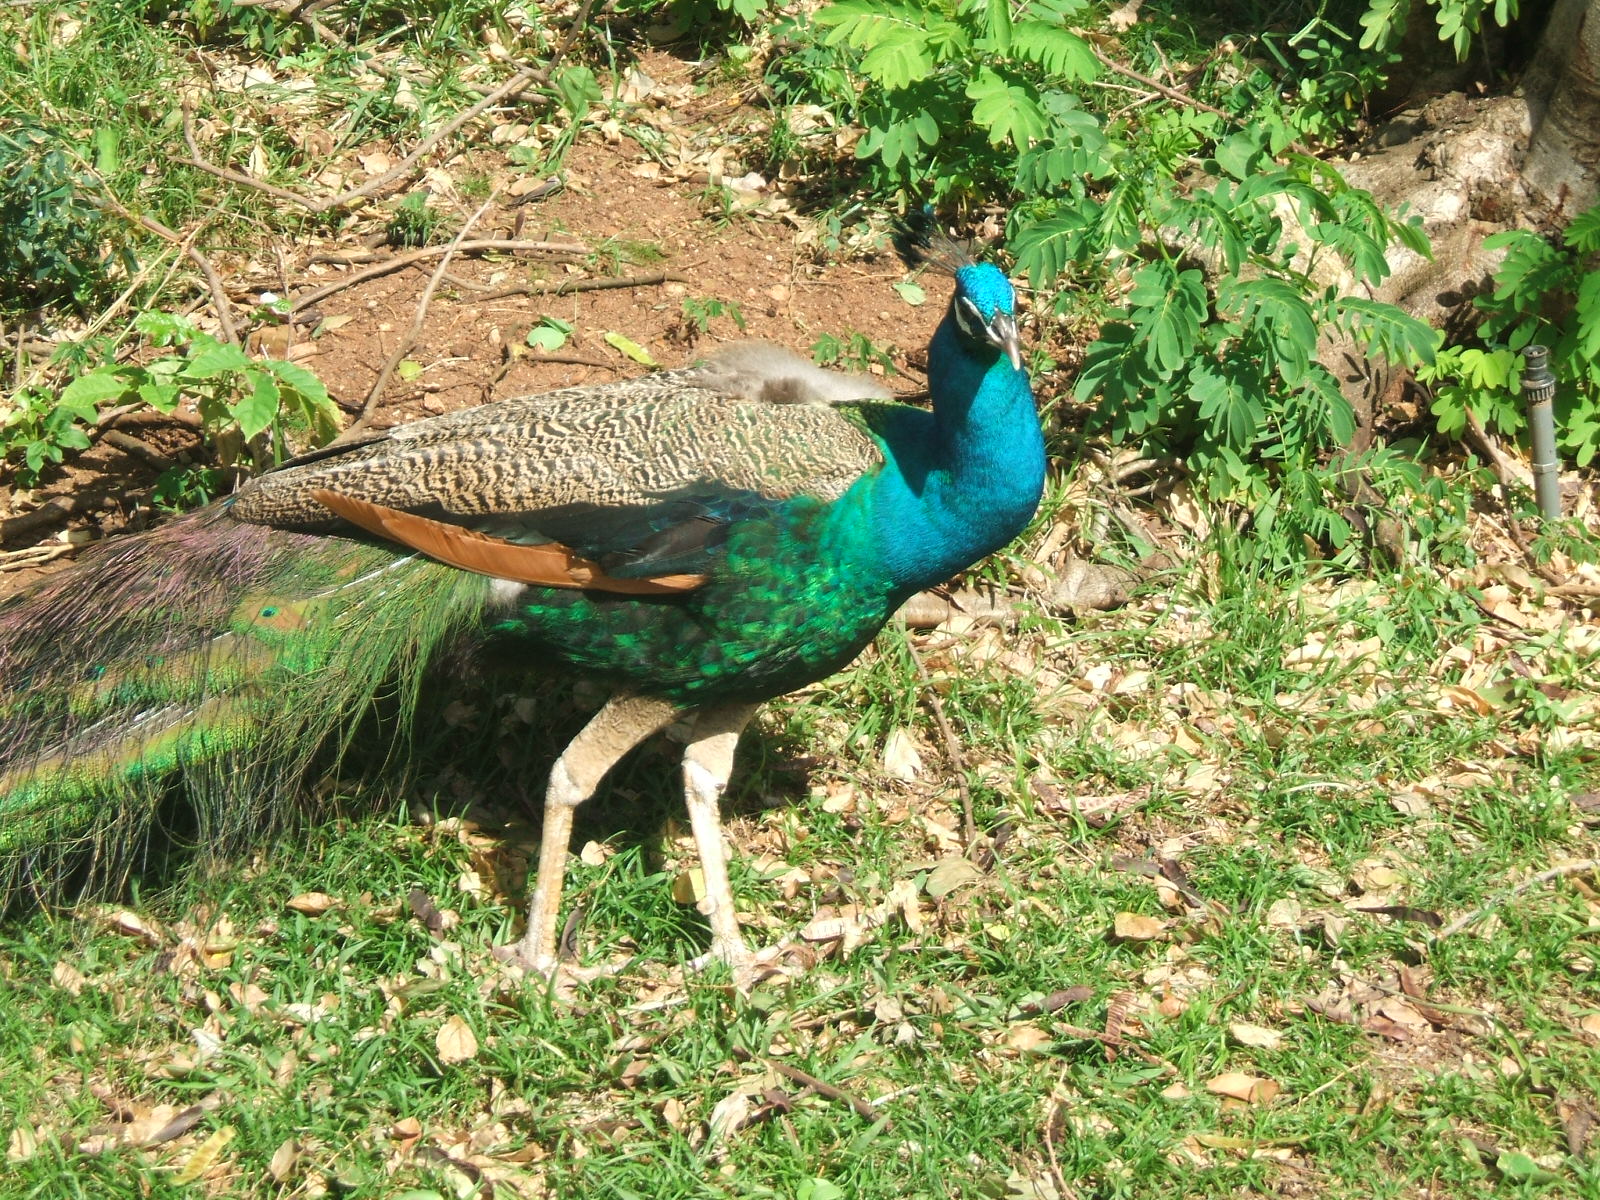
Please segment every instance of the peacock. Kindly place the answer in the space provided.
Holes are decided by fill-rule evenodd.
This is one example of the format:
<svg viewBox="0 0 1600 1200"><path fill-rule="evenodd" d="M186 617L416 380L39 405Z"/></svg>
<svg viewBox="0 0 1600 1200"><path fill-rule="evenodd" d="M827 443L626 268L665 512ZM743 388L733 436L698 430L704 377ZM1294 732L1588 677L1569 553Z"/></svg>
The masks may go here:
<svg viewBox="0 0 1600 1200"><path fill-rule="evenodd" d="M405 717L467 646L495 660L602 681L611 697L558 756L549 778L525 937L502 953L543 974L555 971L562 887L574 813L629 750L675 721L689 723L681 782L703 873L712 957L739 966L751 957L734 910L718 811L740 733L759 705L849 664L909 595L943 581L1016 538L1035 512L1045 479L1045 446L1020 350L1012 286L993 264L964 260L954 266L954 294L927 350L931 410L894 402L873 382L826 371L774 347L742 346L699 366L502 401L357 437L290 460L215 505L109 546L0 608L0 890L125 877L182 794L198 846L246 845L310 787L378 704Z"/></svg>

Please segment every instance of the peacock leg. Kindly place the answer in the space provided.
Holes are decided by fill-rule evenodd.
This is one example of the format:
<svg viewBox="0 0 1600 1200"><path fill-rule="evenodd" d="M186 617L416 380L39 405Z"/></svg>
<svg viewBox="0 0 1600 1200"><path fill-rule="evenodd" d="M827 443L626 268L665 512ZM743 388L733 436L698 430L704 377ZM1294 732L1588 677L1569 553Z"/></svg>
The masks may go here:
<svg viewBox="0 0 1600 1200"><path fill-rule="evenodd" d="M680 710L665 700L637 695L613 696L568 745L552 767L546 793L537 876L525 936L505 956L546 974L556 967L560 905L575 808L591 797L608 771L631 749L678 718Z"/></svg>
<svg viewBox="0 0 1600 1200"><path fill-rule="evenodd" d="M719 802L731 774L735 750L740 734L759 706L741 703L704 709L695 718L690 743L685 749L683 760L686 805L704 879L705 895L702 907L708 918L712 934L710 957L738 966L748 961L751 956L742 938L733 899L719 813Z"/></svg>

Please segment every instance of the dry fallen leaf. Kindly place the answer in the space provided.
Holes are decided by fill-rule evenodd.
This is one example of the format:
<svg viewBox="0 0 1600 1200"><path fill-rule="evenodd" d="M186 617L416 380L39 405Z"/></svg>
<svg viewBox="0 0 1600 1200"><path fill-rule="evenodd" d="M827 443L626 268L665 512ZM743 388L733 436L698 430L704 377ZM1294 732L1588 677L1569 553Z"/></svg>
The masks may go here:
<svg viewBox="0 0 1600 1200"><path fill-rule="evenodd" d="M1162 938L1165 934L1165 927L1162 921L1148 916L1125 911L1115 914L1112 933L1117 940L1138 941L1147 941Z"/></svg>
<svg viewBox="0 0 1600 1200"><path fill-rule="evenodd" d="M935 899L944 897L963 885L981 878L982 872L971 862L965 858L952 856L940 860L929 873L924 886L927 895Z"/></svg>
<svg viewBox="0 0 1600 1200"><path fill-rule="evenodd" d="M1008 1029L1005 1040L1007 1046L1022 1053L1039 1052L1051 1045L1052 1039L1047 1032L1035 1025L1023 1023L1013 1025Z"/></svg>
<svg viewBox="0 0 1600 1200"><path fill-rule="evenodd" d="M287 908L305 915L320 916L336 906L339 902L328 894L314 891L296 895L286 901Z"/></svg>
<svg viewBox="0 0 1600 1200"><path fill-rule="evenodd" d="M1242 1045L1269 1050L1276 1050L1280 1047L1283 1035L1280 1031L1243 1022L1230 1023L1229 1029L1232 1036Z"/></svg>
<svg viewBox="0 0 1600 1200"><path fill-rule="evenodd" d="M296 1140L291 1138L281 1143L272 1156L268 1166L269 1173L275 1182L284 1183L291 1175L301 1155L301 1150Z"/></svg>
<svg viewBox="0 0 1600 1200"><path fill-rule="evenodd" d="M54 984L74 996L79 995L87 981L85 976L70 964L62 960L56 963L52 969L51 977Z"/></svg>
<svg viewBox="0 0 1600 1200"><path fill-rule="evenodd" d="M468 1061L475 1057L478 1051L477 1039L468 1024L458 1015L452 1015L442 1025L436 1036L436 1047L442 1062L452 1064Z"/></svg>
<svg viewBox="0 0 1600 1200"><path fill-rule="evenodd" d="M38 1136L30 1124L22 1122L15 1126L10 1134L6 1157L8 1162L21 1162L30 1159L38 1152Z"/></svg>
<svg viewBox="0 0 1600 1200"><path fill-rule="evenodd" d="M883 754L883 768L886 775L903 782L914 782L922 771L922 758L914 737L905 728L895 728L887 737Z"/></svg>
<svg viewBox="0 0 1600 1200"><path fill-rule="evenodd" d="M709 1139L713 1144L723 1141L749 1123L755 1107L752 1097L742 1092L735 1092L721 1099L714 1107L708 1122Z"/></svg>
<svg viewBox="0 0 1600 1200"><path fill-rule="evenodd" d="M703 871L697 867L679 873L674 879L671 890L672 898L676 903L684 905L696 905L707 895Z"/></svg>
<svg viewBox="0 0 1600 1200"><path fill-rule="evenodd" d="M225 1126L215 1132L193 1152L183 1167L173 1178L174 1183L181 1186L198 1180L213 1166L223 1150L237 1133L233 1126Z"/></svg>
<svg viewBox="0 0 1600 1200"><path fill-rule="evenodd" d="M1268 1103L1276 1097L1281 1089L1280 1085L1274 1080L1255 1077L1239 1072L1228 1072L1206 1081L1206 1090L1211 1093L1247 1102L1261 1104Z"/></svg>

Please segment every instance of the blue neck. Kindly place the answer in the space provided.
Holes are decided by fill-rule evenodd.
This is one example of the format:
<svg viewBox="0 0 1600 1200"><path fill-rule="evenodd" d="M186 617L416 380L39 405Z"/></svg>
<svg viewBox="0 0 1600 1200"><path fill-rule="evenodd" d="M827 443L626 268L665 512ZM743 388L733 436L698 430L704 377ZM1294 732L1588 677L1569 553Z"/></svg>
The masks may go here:
<svg viewBox="0 0 1600 1200"><path fill-rule="evenodd" d="M934 412L906 409L883 432L888 462L870 484L866 501L867 519L891 581L905 594L940 583L1014 539L1031 519L1041 495L1045 472L1044 443L1027 376L993 346L972 344L948 314L936 332L929 349L929 380Z"/></svg>

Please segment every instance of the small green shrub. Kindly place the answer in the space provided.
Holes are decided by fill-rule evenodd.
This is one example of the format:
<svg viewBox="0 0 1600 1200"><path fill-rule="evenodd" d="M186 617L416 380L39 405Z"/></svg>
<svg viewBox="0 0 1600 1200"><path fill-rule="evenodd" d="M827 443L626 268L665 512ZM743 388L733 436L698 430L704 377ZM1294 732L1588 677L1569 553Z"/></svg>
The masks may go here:
<svg viewBox="0 0 1600 1200"><path fill-rule="evenodd" d="M1493 276L1494 290L1474 303L1486 316L1478 332L1482 346L1447 346L1440 350L1432 366L1419 371L1419 378L1434 388L1432 411L1444 435L1460 436L1470 411L1486 428L1518 439L1526 435L1526 412L1520 393L1523 350L1538 343L1550 349L1550 366L1557 379L1555 406L1558 449L1579 467L1588 467L1600 454L1600 204L1575 217L1556 243L1529 231L1515 230L1490 236L1484 246L1507 252Z"/></svg>
<svg viewBox="0 0 1600 1200"><path fill-rule="evenodd" d="M119 245L117 228L90 199L99 186L87 168L84 152L60 132L19 114L0 114L0 313L11 314L61 302L87 307L109 286L108 273L115 264L129 262ZM94 136L101 160L116 157L116 136L105 129Z"/></svg>
<svg viewBox="0 0 1600 1200"><path fill-rule="evenodd" d="M738 303L710 298L685 297L681 302L682 324L696 335L705 335L714 319L725 317L733 321L741 333L746 331L747 323Z"/></svg>
<svg viewBox="0 0 1600 1200"><path fill-rule="evenodd" d="M246 447L257 462L269 462L289 454L291 433L314 445L328 441L337 431L338 412L320 379L299 365L281 360L252 358L237 347L217 340L182 317L149 311L136 318L135 328L155 345L177 351L140 364L106 364L87 371L65 387L57 398L41 388L28 388L11 397L8 414L0 428L0 458L20 458L19 481L30 486L46 465L61 462L67 452L88 447L87 429L99 419L101 408L141 402L162 412L173 412L185 397L194 401L205 433L225 463L236 459ZM194 481L173 479L168 489L173 495L194 489Z"/></svg>

